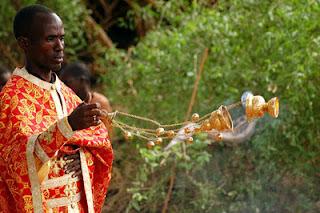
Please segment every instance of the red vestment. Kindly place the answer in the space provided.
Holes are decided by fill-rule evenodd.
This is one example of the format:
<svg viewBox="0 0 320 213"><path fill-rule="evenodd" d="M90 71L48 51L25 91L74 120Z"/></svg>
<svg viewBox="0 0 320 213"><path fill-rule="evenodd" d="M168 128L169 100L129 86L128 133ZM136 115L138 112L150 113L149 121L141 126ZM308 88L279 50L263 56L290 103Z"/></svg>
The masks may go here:
<svg viewBox="0 0 320 213"><path fill-rule="evenodd" d="M80 131L73 131L67 121L67 117L82 101L56 77L55 82L51 84L31 75L24 69L17 68L9 81L0 94L0 212L100 212L104 201L111 176L113 153L107 130L103 124ZM65 174L63 167L65 163L61 157L66 153L72 153L80 151L82 178L74 178L69 174Z"/></svg>

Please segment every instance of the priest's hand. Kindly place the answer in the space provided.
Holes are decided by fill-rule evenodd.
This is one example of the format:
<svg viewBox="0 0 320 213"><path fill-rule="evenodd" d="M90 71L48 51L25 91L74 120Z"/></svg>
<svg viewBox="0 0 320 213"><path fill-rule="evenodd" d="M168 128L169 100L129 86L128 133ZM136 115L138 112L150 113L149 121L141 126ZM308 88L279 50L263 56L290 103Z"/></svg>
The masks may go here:
<svg viewBox="0 0 320 213"><path fill-rule="evenodd" d="M96 103L92 104L81 103L68 117L68 121L73 131L85 129L91 126L96 126L100 124L101 122L100 118L102 114L100 107L100 105Z"/></svg>
<svg viewBox="0 0 320 213"><path fill-rule="evenodd" d="M67 155L66 154L63 158L66 162L66 163L64 167L65 173L69 174L73 172L72 177L81 177L82 173L81 168L81 164L79 152L75 153L77 154Z"/></svg>

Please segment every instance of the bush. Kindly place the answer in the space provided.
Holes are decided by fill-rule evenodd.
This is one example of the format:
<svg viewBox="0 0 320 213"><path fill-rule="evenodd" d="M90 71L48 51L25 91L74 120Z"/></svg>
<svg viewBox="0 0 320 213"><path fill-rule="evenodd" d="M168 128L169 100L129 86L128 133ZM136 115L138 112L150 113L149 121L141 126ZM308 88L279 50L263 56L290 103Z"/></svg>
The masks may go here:
<svg viewBox="0 0 320 213"><path fill-rule="evenodd" d="M168 158L177 164L177 178L171 203L171 211L180 212L182 208L186 212L194 212L200 209L209 212L232 212L315 211L319 192L314 190L319 183L316 177L319 171L319 130L317 126L319 122L319 48L319 3L315 1L306 2L302 1L221 1L213 8L194 3L189 9L182 12L172 21L170 10L165 11L173 25L160 23L156 29L151 32L135 47L127 53L111 50L106 53L101 63L108 67L108 72L103 78L107 87L106 94L118 108L140 115L144 115L158 120L163 123L171 123L183 120L188 106L200 59L205 48L209 48L210 52L199 87L197 100L194 111L204 114L216 109L218 105L237 102L243 91L251 90L256 94L260 94L268 99L274 96L280 96L281 108L280 116L275 122L267 119L260 123L257 134L249 143L237 148L223 148L218 146L208 150L204 148L194 152L194 144L188 148L190 161L178 157L181 149L174 151L171 157L159 157L157 164L149 159L155 156L141 152L142 156L153 170L142 167L137 178L140 187L148 185L150 189L146 192L135 187L131 206L140 211L160 208L167 190L163 185L168 177L152 176L154 172L166 170L160 174L170 174L170 168L165 169L159 165L161 161ZM197 153L208 154L208 162L199 165L196 160ZM148 177L141 180L141 174ZM191 165L184 169L185 164Z"/></svg>

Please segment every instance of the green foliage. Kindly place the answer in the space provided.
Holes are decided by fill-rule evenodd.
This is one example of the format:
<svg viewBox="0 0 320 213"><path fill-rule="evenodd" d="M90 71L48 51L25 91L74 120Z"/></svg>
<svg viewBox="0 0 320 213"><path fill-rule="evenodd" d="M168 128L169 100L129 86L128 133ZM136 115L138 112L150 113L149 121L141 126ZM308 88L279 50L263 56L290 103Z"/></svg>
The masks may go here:
<svg viewBox="0 0 320 213"><path fill-rule="evenodd" d="M1 39L6 38L8 38L10 34L11 31L12 33L12 17L14 17L15 13L15 11L12 5L9 1L5 1L0 4L0 8L1 14L8 14L6 15L2 15L0 16L0 20L2 24L0 33L0 37Z"/></svg>
<svg viewBox="0 0 320 213"><path fill-rule="evenodd" d="M176 212L183 209L187 212L193 212L200 209L210 212L245 212L302 211L315 211L319 192L314 190L319 183L315 175L319 172L319 121L319 54L320 6L318 1L242 1L221 1L213 8L194 2L191 6L183 1L172 1L162 2L162 17L157 13L158 27L151 32L135 47L131 48L129 55L115 50L110 50L105 56L106 61L100 62L110 69L104 79L108 88L106 92L112 103L132 113L147 116L158 120L163 123L171 123L183 120L186 112L202 53L207 46L211 50L205 65L198 92L197 100L194 110L202 114L212 111L219 105L238 101L243 91L251 90L256 94L261 94L267 99L276 96L280 97L281 108L278 120L267 119L260 123L257 134L248 144L232 149L218 146L208 152L209 161L205 164L195 163L198 159L196 154L205 152L205 148L195 151L193 146L189 147L187 155L181 158L180 149L173 150L170 156L161 158L177 163L177 181L171 201L171 211ZM141 153L147 164L139 173L150 178L142 180L138 175L137 180L153 185L148 192L138 194L145 198L141 200L133 198L134 206L143 206L145 211L160 200L159 194L166 193L167 188L160 187L168 177L151 179L152 174L165 170L169 173L171 168L165 169L150 162L154 156ZM204 178L196 178L202 174Z"/></svg>

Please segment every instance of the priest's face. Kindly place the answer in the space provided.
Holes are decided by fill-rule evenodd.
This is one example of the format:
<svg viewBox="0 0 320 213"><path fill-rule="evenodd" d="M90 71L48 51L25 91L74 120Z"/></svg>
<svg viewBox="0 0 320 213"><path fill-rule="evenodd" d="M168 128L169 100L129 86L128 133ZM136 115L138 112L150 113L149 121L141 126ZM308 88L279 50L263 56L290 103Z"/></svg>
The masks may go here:
<svg viewBox="0 0 320 213"><path fill-rule="evenodd" d="M46 72L50 71L56 71L60 70L64 55L64 29L63 24L60 18L55 13L49 14L40 13L35 16L33 21L33 25L30 30L30 34L29 39L30 44L26 52L26 57L30 63L37 68Z"/></svg>

